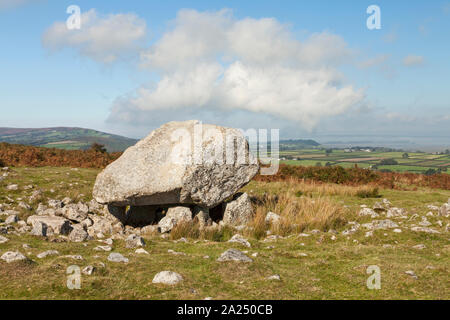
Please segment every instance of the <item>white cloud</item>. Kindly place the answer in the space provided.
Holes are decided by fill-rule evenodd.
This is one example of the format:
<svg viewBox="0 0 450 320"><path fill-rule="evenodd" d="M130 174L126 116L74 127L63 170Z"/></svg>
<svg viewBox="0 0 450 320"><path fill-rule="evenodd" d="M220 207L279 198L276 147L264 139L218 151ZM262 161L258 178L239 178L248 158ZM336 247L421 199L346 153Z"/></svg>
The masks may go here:
<svg viewBox="0 0 450 320"><path fill-rule="evenodd" d="M423 65L424 61L424 60L423 56L413 55L407 55L403 60L403 64L406 66L418 66Z"/></svg>
<svg viewBox="0 0 450 320"><path fill-rule="evenodd" d="M242 111L256 113L262 113L297 122L309 129L313 128L322 117L331 116L345 112L363 99L364 93L345 84L336 67L348 60L352 52L341 37L326 32L313 34L303 41L297 40L287 26L272 18L253 19L247 18L240 20L234 19L230 10L224 10L213 12L200 12L193 10L180 10L171 29L166 31L160 39L141 55L142 67L159 74L160 79L152 88L142 87L131 97L116 100L110 119L121 121L127 121L132 118L131 113L138 111L151 112L171 110L178 114L187 109L204 111L213 110L232 112Z"/></svg>
<svg viewBox="0 0 450 320"><path fill-rule="evenodd" d="M126 56L131 53L136 54L146 36L146 22L134 14L112 14L104 16L99 16L94 8L81 14L81 29L77 30L69 30L66 26L66 22L55 22L50 28L46 30L42 37L43 46L53 51L60 50L64 48L72 48L78 51L82 55L103 63L110 63L116 61L118 58Z"/></svg>

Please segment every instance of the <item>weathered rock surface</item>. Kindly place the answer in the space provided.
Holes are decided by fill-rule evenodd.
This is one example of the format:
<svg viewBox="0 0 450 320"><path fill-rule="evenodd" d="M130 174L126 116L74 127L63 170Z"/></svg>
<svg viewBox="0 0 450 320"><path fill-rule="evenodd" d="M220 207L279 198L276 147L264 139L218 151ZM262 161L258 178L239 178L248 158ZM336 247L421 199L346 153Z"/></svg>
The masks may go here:
<svg viewBox="0 0 450 320"><path fill-rule="evenodd" d="M141 247L145 246L145 242L143 238L134 234L132 234L128 236L125 241L127 249L128 248L134 248Z"/></svg>
<svg viewBox="0 0 450 320"><path fill-rule="evenodd" d="M0 259L1 259L8 263L12 263L12 262L28 260L26 256L25 256L21 253L17 251L14 252L10 251L3 254Z"/></svg>
<svg viewBox="0 0 450 320"><path fill-rule="evenodd" d="M44 252L43 252L37 255L37 258L42 259L47 257L48 256L55 255L59 255L59 252L56 250L49 250Z"/></svg>
<svg viewBox="0 0 450 320"><path fill-rule="evenodd" d="M157 284L157 283L169 285L174 285L182 281L183 277L179 274L175 272L169 271L162 271L158 273L157 273L151 282Z"/></svg>
<svg viewBox="0 0 450 320"><path fill-rule="evenodd" d="M228 242L233 243L238 243L243 245L247 247L251 247L251 245L248 240L243 237L243 236L239 234L235 234Z"/></svg>
<svg viewBox="0 0 450 320"><path fill-rule="evenodd" d="M248 144L240 130L210 125L202 125L197 121L187 121L185 122L169 122L153 132L134 146L127 149L120 158L105 168L97 177L93 192L94 198L99 203L120 206L132 205L136 206L170 204L196 204L208 208L214 207L235 193L252 179L258 171L259 167L255 158L249 151ZM193 134L200 131L204 133Z"/></svg>
<svg viewBox="0 0 450 320"><path fill-rule="evenodd" d="M222 262L229 261L248 262L253 262L253 260L240 251L236 249L228 249L228 250L221 254L221 255L217 260L217 261Z"/></svg>
<svg viewBox="0 0 450 320"><path fill-rule="evenodd" d="M169 232L173 228L180 222L188 222L192 220L192 212L189 207L184 207L178 206L180 207L173 207L169 208L165 216L159 221L158 226L161 233Z"/></svg>
<svg viewBox="0 0 450 320"><path fill-rule="evenodd" d="M46 228L51 228L54 233L56 234L60 234L65 235L69 234L72 229L70 222L70 221L62 217L54 216L42 216L34 215L27 218L27 224L35 226L35 223L39 222L44 224L48 227Z"/></svg>
<svg viewBox="0 0 450 320"><path fill-rule="evenodd" d="M112 262L116 262L127 263L129 262L129 259L124 257L122 254L118 253L111 253L108 257L107 259Z"/></svg>
<svg viewBox="0 0 450 320"><path fill-rule="evenodd" d="M89 236L87 232L82 225L76 225L72 230L69 235L69 240L72 242L81 242L86 241L89 237Z"/></svg>
<svg viewBox="0 0 450 320"><path fill-rule="evenodd" d="M265 220L266 223L272 224L276 224L280 222L281 218L281 216L277 214L272 212L268 212L266 215Z"/></svg>
<svg viewBox="0 0 450 320"><path fill-rule="evenodd" d="M253 217L253 209L252 204L249 197L247 193L243 193L241 194L236 194L232 201L224 204L224 213L223 220L224 224L236 226L243 225L247 224Z"/></svg>
<svg viewBox="0 0 450 320"><path fill-rule="evenodd" d="M80 222L84 220L88 217L89 207L85 204L84 204L80 202L76 204L68 204L62 208L62 212L63 216L70 220L77 221L75 222Z"/></svg>

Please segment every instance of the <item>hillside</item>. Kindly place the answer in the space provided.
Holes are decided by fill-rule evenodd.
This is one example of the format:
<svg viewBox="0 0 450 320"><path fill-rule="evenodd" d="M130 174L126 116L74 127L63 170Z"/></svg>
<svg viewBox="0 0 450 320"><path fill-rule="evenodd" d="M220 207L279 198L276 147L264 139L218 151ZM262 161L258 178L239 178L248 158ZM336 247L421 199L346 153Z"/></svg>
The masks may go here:
<svg viewBox="0 0 450 320"><path fill-rule="evenodd" d="M98 143L104 145L109 152L123 151L130 146L135 144L138 140L127 138L122 136L110 134L90 129L66 127L57 127L53 128L0 128L0 142L5 142L9 143L54 148L73 150L84 150L89 148L92 143Z"/></svg>

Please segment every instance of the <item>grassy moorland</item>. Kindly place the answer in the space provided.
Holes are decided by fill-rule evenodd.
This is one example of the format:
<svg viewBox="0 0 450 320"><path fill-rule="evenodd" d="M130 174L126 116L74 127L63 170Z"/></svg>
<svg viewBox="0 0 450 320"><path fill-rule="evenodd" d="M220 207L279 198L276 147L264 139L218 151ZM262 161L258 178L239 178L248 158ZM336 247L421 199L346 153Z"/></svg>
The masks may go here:
<svg viewBox="0 0 450 320"><path fill-rule="evenodd" d="M369 184L347 185L289 179L281 181L253 181L243 189L255 200L255 217L250 229L240 232L252 243L250 248L226 241L239 231L224 228L213 233L204 233L192 226L179 225L167 239L156 234L145 236L148 255L135 253L135 249L127 249L121 239L113 240L112 251L121 253L129 259L128 264L114 263L107 260L108 252L93 250L101 243L97 240L80 243L67 242L63 237L38 238L27 234L11 233L3 235L10 240L0 245L0 255L7 251L20 251L32 261L9 263L0 260L0 299L200 299L208 297L215 299L450 299L450 287L448 283L449 259L448 218L440 216L427 205L440 206L450 198L450 190L418 186L414 188L388 188ZM50 167L33 168L22 167L13 169L0 183L0 202L5 208L19 210L21 220L32 214L39 202L69 197L75 201L90 201L94 181L99 169L77 169ZM393 206L406 209L407 218L394 217L389 219L398 224L399 233L393 229L375 230L371 236L366 236L367 230L362 227L354 233L346 234L355 222L362 224L387 218L383 216L374 219L357 215L362 205L370 206L386 197ZM82 275L81 290L69 290L66 285L67 278L66 269L72 265L84 266L91 265L97 268L92 275ZM153 276L161 270L171 270L181 274L185 280L175 286L152 285ZM253 259L252 263L223 263L215 261L227 248L235 248L245 252ZM381 290L369 290L366 285L367 267L375 264L381 269ZM17 207L19 201L27 199L36 188L43 191L42 199L31 203L32 211ZM441 233L435 234L412 231L411 227L420 223L424 216L431 223L430 227ZM280 214L282 218L280 225L270 226L263 221L268 210ZM52 248L60 254L39 259L35 255ZM6 186L14 183L20 185L17 191L6 190ZM84 260L75 260L65 255L81 255ZM275 274L280 275L281 281L266 279ZM406 274L409 270L414 271L416 277ZM187 242L177 241L181 237L187 238ZM423 249L414 248L420 244L424 245ZM169 253L169 249L182 254Z"/></svg>

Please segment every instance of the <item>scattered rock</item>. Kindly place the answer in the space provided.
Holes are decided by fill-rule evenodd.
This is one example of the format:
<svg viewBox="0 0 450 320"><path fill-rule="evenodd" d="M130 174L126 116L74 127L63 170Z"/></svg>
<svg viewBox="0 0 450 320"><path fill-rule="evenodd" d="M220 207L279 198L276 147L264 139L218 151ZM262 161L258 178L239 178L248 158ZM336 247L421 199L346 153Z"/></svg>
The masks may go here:
<svg viewBox="0 0 450 320"><path fill-rule="evenodd" d="M31 231L31 235L38 236L43 236L43 237L47 236L47 233L48 227L45 223L38 221L37 221L33 223L33 227Z"/></svg>
<svg viewBox="0 0 450 320"><path fill-rule="evenodd" d="M69 235L69 240L72 242L82 242L86 241L89 237L89 236L85 229L80 225L76 225L72 230Z"/></svg>
<svg viewBox="0 0 450 320"><path fill-rule="evenodd" d="M43 252L37 255L37 258L42 259L47 257L48 256L55 255L59 255L59 252L56 250L49 250L44 252Z"/></svg>
<svg viewBox="0 0 450 320"><path fill-rule="evenodd" d="M271 276L270 276L266 279L271 280L281 281L281 279L280 275L276 274Z"/></svg>
<svg viewBox="0 0 450 320"><path fill-rule="evenodd" d="M388 210L386 214L386 218L407 218L407 214L405 209L401 208L398 208L394 207L389 209Z"/></svg>
<svg viewBox="0 0 450 320"><path fill-rule="evenodd" d="M406 274L417 280L418 278L414 271L410 270L406 271L405 270L405 274Z"/></svg>
<svg viewBox="0 0 450 320"><path fill-rule="evenodd" d="M72 229L70 221L62 217L52 216L42 216L34 215L27 218L27 224L32 225L33 225L38 222L44 223L47 227L52 229L52 231L56 234L60 234L65 235L69 234Z"/></svg>
<svg viewBox="0 0 450 320"><path fill-rule="evenodd" d="M234 226L244 225L248 223L252 219L253 215L253 209L252 204L247 193L242 193L234 196L232 201L223 204L224 210L223 223Z"/></svg>
<svg viewBox="0 0 450 320"><path fill-rule="evenodd" d="M88 217L89 207L85 204L79 202L76 204L68 204L62 208L62 213L64 217L70 220L77 222L81 222L87 218Z"/></svg>
<svg viewBox="0 0 450 320"><path fill-rule="evenodd" d="M370 223L364 224L362 226L370 230L389 229L393 228L397 228L399 227L398 224L388 219L384 219L386 220L375 220Z"/></svg>
<svg viewBox="0 0 450 320"><path fill-rule="evenodd" d="M265 220L265 222L271 224L275 224L280 222L281 216L277 214L272 212L268 212L266 215Z"/></svg>
<svg viewBox="0 0 450 320"><path fill-rule="evenodd" d="M128 263L129 261L129 259L124 257L122 254L118 253L110 253L110 254L107 259L112 262L124 263Z"/></svg>
<svg viewBox="0 0 450 320"><path fill-rule="evenodd" d="M171 249L168 249L168 253L170 253L174 255L181 255L185 256L186 254L182 252L177 252Z"/></svg>
<svg viewBox="0 0 450 320"><path fill-rule="evenodd" d="M141 248L138 249L137 250L136 248L135 253L140 254L147 254L147 255L149 254L145 249Z"/></svg>
<svg viewBox="0 0 450 320"><path fill-rule="evenodd" d="M92 275L95 270L95 267L90 265L82 269L82 273L86 275Z"/></svg>
<svg viewBox="0 0 450 320"><path fill-rule="evenodd" d="M165 233L171 231L178 223L183 222L187 222L192 221L192 213L189 207L176 206L178 207L173 207L169 208L165 216L159 221L158 226L161 233Z"/></svg>
<svg viewBox="0 0 450 320"><path fill-rule="evenodd" d="M212 221L209 214L209 209L198 206L197 205L194 209L193 213L194 215L194 222L198 223L200 228L202 228L213 225L212 224Z"/></svg>
<svg viewBox="0 0 450 320"><path fill-rule="evenodd" d="M10 215L5 219L5 223L7 224L11 224L16 223L19 221L18 215L12 214L14 215Z"/></svg>
<svg viewBox="0 0 450 320"><path fill-rule="evenodd" d="M171 285L175 285L180 282L183 281L183 277L179 274L175 272L169 271L161 271L155 275L152 281L152 283L159 284Z"/></svg>
<svg viewBox="0 0 450 320"><path fill-rule="evenodd" d="M26 256L25 256L21 253L17 251L14 252L10 251L3 254L0 259L1 259L8 263L12 263L12 262L28 260Z"/></svg>
<svg viewBox="0 0 450 320"><path fill-rule="evenodd" d="M134 248L141 247L145 246L145 242L143 238L134 234L132 234L128 236L125 241L126 243L126 248Z"/></svg>
<svg viewBox="0 0 450 320"><path fill-rule="evenodd" d="M147 225L149 226L142 227L141 230L141 234L143 235L147 235L156 234L158 231L158 225Z"/></svg>
<svg viewBox="0 0 450 320"><path fill-rule="evenodd" d="M423 227L412 227L411 230L417 232L423 232L431 234L440 234L440 232L431 228Z"/></svg>
<svg viewBox="0 0 450 320"><path fill-rule="evenodd" d="M5 237L0 235L0 244L3 244L9 241L9 239Z"/></svg>
<svg viewBox="0 0 450 320"><path fill-rule="evenodd" d="M99 251L104 251L108 252L112 251L112 247L108 246L98 246L94 248L94 250Z"/></svg>
<svg viewBox="0 0 450 320"><path fill-rule="evenodd" d="M420 224L419 225L423 227L427 227L432 225L433 224L429 222L426 217L422 217L422 221L418 223Z"/></svg>
<svg viewBox="0 0 450 320"><path fill-rule="evenodd" d="M235 234L228 242L233 243L238 243L243 245L247 247L251 247L251 245L248 240L243 237L243 236L239 234Z"/></svg>
<svg viewBox="0 0 450 320"><path fill-rule="evenodd" d="M412 247L412 248L416 249L421 250L425 249L427 247L423 244L419 244Z"/></svg>
<svg viewBox="0 0 450 320"><path fill-rule="evenodd" d="M368 208L364 208L360 210L359 215L360 216L369 216L373 218L375 218L379 216L380 215L373 210L373 209Z"/></svg>
<svg viewBox="0 0 450 320"><path fill-rule="evenodd" d="M240 251L236 249L228 249L228 250L221 254L221 255L217 260L217 261L222 262L229 261L248 262L253 262L253 260Z"/></svg>
<svg viewBox="0 0 450 320"><path fill-rule="evenodd" d="M9 185L5 188L9 191L17 191L19 187L17 184L11 184Z"/></svg>

